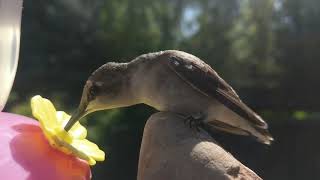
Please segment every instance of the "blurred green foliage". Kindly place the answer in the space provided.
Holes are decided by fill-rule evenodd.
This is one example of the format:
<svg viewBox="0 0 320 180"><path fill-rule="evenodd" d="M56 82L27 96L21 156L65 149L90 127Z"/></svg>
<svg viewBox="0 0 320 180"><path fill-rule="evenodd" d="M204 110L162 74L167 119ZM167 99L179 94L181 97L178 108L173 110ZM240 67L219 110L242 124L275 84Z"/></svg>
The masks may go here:
<svg viewBox="0 0 320 180"><path fill-rule="evenodd" d="M201 58L217 70L239 93L243 100L259 112L270 122L292 119L306 119L309 112L318 111L320 106L317 94L320 90L319 76L320 56L320 0L227 0L223 1L215 0L99 0L92 1L88 0L43 0L41 1L24 1L20 60L16 79L7 109L9 111L30 116L29 99L34 95L39 94L52 100L58 108L71 112L75 109L80 98L83 84L92 71L108 61L128 61L141 54L166 49L177 49L186 51ZM93 168L93 179L135 179L136 175L140 142L145 121L154 110L142 105L96 113L81 121L88 126L90 138L102 146L107 154L107 160ZM319 113L314 113L315 117L319 117Z"/></svg>

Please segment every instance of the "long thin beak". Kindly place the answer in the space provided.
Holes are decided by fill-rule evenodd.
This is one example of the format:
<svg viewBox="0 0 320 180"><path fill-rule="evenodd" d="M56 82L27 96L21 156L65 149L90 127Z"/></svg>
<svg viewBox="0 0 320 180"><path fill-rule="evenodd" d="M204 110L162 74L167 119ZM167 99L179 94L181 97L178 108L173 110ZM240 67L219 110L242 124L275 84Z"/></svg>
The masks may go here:
<svg viewBox="0 0 320 180"><path fill-rule="evenodd" d="M85 110L81 108L77 108L79 109L75 111L72 115L70 119L67 123L64 128L66 130L64 131L69 131L73 126L76 122L78 122L81 118L85 116L86 114Z"/></svg>

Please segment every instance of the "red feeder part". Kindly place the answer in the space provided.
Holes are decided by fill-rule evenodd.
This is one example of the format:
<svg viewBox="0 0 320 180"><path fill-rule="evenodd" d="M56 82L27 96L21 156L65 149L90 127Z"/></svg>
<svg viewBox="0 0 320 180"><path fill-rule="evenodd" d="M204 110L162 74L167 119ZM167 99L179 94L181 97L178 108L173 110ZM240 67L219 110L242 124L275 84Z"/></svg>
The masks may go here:
<svg viewBox="0 0 320 180"><path fill-rule="evenodd" d="M37 121L27 117L8 113L0 112L0 175L1 179L14 180L87 180L91 179L91 173L89 165L84 161L77 158L71 155L64 154L64 153L52 148L46 139Z"/></svg>

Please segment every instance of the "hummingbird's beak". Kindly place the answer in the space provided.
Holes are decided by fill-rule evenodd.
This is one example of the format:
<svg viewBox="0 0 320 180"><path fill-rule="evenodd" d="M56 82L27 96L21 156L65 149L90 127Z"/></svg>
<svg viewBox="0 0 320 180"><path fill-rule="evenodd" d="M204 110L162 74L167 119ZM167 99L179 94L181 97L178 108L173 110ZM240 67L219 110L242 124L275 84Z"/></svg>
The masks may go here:
<svg viewBox="0 0 320 180"><path fill-rule="evenodd" d="M64 131L69 131L73 126L76 122L77 122L88 113L86 113L86 108L84 108L80 106L72 115L70 119L67 123L64 128L66 130Z"/></svg>

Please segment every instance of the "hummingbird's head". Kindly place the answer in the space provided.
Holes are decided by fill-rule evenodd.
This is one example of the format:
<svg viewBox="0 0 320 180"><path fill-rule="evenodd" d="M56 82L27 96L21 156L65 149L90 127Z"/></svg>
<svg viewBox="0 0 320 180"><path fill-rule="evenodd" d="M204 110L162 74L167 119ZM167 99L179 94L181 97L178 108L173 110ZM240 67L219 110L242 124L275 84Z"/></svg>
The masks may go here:
<svg viewBox="0 0 320 180"><path fill-rule="evenodd" d="M80 103L78 109L73 113L71 118L65 127L65 130L69 130L77 121L86 115L92 112L100 110L109 109L131 105L129 103L130 99L128 96L130 93L130 82L127 67L127 63L118 63L110 62L105 64L92 73L92 74L88 79L84 87Z"/></svg>

